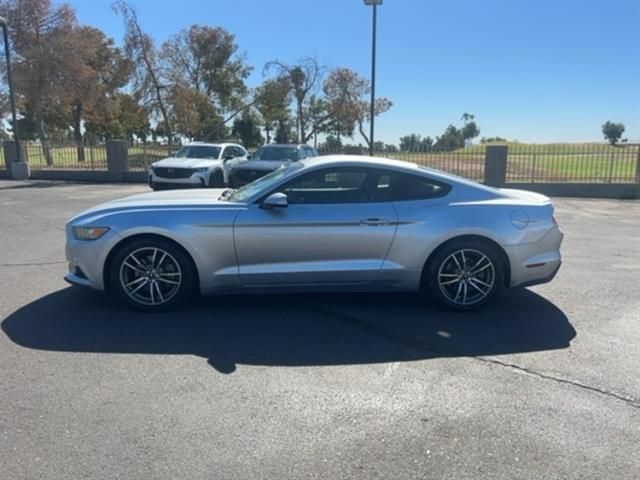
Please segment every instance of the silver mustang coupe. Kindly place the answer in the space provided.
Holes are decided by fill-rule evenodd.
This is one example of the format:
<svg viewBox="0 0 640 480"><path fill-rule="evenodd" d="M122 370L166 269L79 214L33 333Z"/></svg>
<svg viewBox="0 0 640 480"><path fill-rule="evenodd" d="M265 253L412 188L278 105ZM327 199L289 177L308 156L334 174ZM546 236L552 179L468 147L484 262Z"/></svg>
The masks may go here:
<svg viewBox="0 0 640 480"><path fill-rule="evenodd" d="M133 307L154 312L181 304L194 292L205 294L288 291L425 291L450 308L466 310L482 306L503 288L531 285L551 281L561 265L560 248L563 236L553 216L553 206L546 196L524 191L491 188L458 177L405 162L352 156L325 156L290 163L237 190L179 190L141 194L103 204L74 217L66 224L68 272L65 278L71 283L113 292Z"/></svg>

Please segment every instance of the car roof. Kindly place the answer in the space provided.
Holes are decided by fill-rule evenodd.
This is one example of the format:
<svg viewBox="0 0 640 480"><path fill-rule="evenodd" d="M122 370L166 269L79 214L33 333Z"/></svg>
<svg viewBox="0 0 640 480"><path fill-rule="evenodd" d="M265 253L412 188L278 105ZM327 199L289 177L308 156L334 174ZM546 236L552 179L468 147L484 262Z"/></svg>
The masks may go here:
<svg viewBox="0 0 640 480"><path fill-rule="evenodd" d="M299 147L308 148L312 148L312 147L306 144L278 144L274 143L272 144L264 144L262 147L286 148L301 148Z"/></svg>
<svg viewBox="0 0 640 480"><path fill-rule="evenodd" d="M314 169L332 165L336 166L355 167L388 168L404 171L408 173L428 175L435 180L439 180L446 183L454 183L463 185L488 191L495 192L493 188L453 174L448 173L411 162L404 161L380 157L375 157L356 155L331 155L312 157L298 161L308 169Z"/></svg>
<svg viewBox="0 0 640 480"><path fill-rule="evenodd" d="M235 146L241 146L240 144L229 142L218 143L198 142L191 142L185 145L186 146L207 146L216 147Z"/></svg>

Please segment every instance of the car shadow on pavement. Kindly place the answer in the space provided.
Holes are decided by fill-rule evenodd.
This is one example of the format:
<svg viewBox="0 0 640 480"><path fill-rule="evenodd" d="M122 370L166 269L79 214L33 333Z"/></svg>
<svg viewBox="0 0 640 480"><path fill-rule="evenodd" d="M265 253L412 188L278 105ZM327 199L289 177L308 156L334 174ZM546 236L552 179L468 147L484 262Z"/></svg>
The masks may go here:
<svg viewBox="0 0 640 480"><path fill-rule="evenodd" d="M69 287L41 298L17 310L2 322L2 329L13 342L24 347L51 351L155 354L191 354L205 358L219 372L232 373L238 364L280 366L306 366L360 364L405 361L444 357L493 355L567 348L577 333L563 312L546 299L529 290L513 290L478 312L458 313L439 309L415 294L235 295L200 298L180 310L157 314L145 314L131 311L103 293Z"/></svg>

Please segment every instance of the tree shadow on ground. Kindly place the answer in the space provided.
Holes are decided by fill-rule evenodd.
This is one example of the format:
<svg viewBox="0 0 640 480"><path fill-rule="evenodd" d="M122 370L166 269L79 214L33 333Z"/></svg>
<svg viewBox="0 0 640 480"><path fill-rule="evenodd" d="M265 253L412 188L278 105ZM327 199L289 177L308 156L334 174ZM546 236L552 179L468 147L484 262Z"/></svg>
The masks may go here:
<svg viewBox="0 0 640 480"><path fill-rule="evenodd" d="M413 294L236 295L196 299L188 306L179 310L158 314L144 314L129 310L110 297L101 293L71 287L47 295L17 310L2 322L2 329L13 342L28 348L54 351L153 354L191 354L206 358L215 369L223 373L232 373L238 364L285 366L309 366L355 364L406 361L443 357L493 355L567 348L576 333L564 313L544 298L529 290L513 290L478 312L458 313L439 309Z"/></svg>

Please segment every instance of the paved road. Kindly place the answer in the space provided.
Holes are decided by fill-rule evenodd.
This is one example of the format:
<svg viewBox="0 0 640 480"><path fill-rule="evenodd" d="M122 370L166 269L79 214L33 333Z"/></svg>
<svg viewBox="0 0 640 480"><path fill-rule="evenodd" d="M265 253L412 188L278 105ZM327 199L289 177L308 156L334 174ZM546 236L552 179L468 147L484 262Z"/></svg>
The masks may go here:
<svg viewBox="0 0 640 480"><path fill-rule="evenodd" d="M253 479L357 478L512 479L528 478L635 479L640 471L640 294L640 202L557 199L557 217L566 234L563 267L553 284L515 292L478 314L452 314L435 308L413 295L304 295L215 297L199 300L183 311L157 316L132 313L102 294L68 287L61 279L65 271L63 224L73 213L105 200L145 190L143 186L76 185L47 183L13 183L0 181L0 477L4 479L130 478Z"/></svg>

